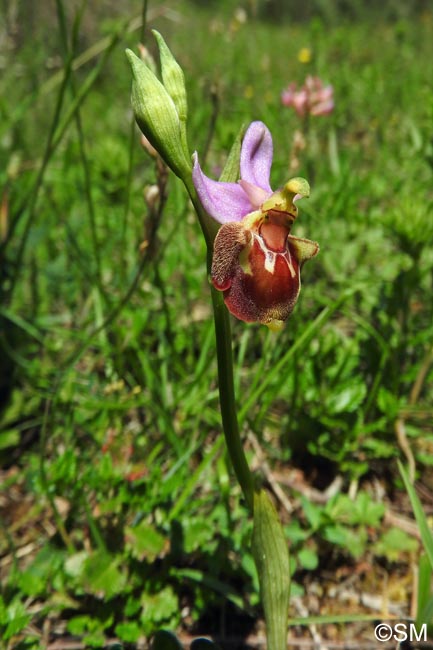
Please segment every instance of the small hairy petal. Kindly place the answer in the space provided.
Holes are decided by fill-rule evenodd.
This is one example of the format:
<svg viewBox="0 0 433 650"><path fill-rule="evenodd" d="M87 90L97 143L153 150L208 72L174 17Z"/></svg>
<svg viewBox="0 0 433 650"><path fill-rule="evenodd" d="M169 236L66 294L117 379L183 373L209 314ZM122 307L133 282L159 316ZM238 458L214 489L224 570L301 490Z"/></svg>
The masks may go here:
<svg viewBox="0 0 433 650"><path fill-rule="evenodd" d="M298 260L301 267L303 266L304 262L310 259L318 254L319 250L319 244L316 242L310 240L289 235L288 239L291 246L296 252L296 256Z"/></svg>
<svg viewBox="0 0 433 650"><path fill-rule="evenodd" d="M201 203L208 214L217 221L222 224L239 221L247 214L251 211L251 204L248 197L242 188L238 183L231 183L215 181L207 177L202 171L198 161L198 156L194 152L193 161L194 163L192 175L194 185Z"/></svg>
<svg viewBox="0 0 433 650"><path fill-rule="evenodd" d="M251 240L251 233L245 230L241 223L234 222L222 225L218 232L214 242L214 246L211 273L212 282L217 290L224 291L230 287L232 278L234 275L239 264L239 255Z"/></svg>
<svg viewBox="0 0 433 650"><path fill-rule="evenodd" d="M272 137L268 128L261 121L256 121L251 123L245 134L242 144L240 162L241 179L264 190L268 193L272 193L269 181L273 155L273 148Z"/></svg>

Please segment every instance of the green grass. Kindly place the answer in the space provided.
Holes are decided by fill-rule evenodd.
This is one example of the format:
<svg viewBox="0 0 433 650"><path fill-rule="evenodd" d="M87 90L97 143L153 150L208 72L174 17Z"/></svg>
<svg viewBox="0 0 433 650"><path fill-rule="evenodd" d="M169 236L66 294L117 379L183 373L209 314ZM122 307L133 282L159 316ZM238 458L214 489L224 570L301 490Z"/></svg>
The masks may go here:
<svg viewBox="0 0 433 650"><path fill-rule="evenodd" d="M155 163L140 146L130 107L130 74L123 49L137 46L140 27L129 5L117 14L106 8L62 16L58 19L44 5L40 20L28 18L15 35L12 9L8 10L2 55L0 148L1 236L0 366L2 494L0 629L7 648L41 647L44 621L48 635L77 635L94 648L115 637L130 645L161 627L222 634L224 612L242 611L244 631L261 616L244 506L224 451L219 413L215 354L204 246L194 215L178 179L158 176ZM206 170L216 176L241 125L260 118L271 128L275 151L272 181L275 188L287 180L293 133L303 127L298 117L280 104L280 92L287 84L313 72L334 86L336 108L332 115L311 121L307 144L296 173L310 178L312 197L302 202L295 234L319 241L321 255L304 268L301 299L282 334L234 321L235 380L244 435L254 433L276 478L302 470L306 485L323 490L339 475L342 486L327 504L299 495L299 487L282 487L296 508L291 516L281 508L291 549L296 594L324 571L372 557L387 573L405 572L418 548L413 538L384 524L385 510L399 507L403 487L396 460L414 462L418 481L428 484L433 458L432 404L433 162L433 18L430 12L385 23L367 14L354 23L347 20L274 23L248 15L245 23L236 19L230 2L218 11L183 2L149 5L148 26L160 30L185 72L189 101L189 145L202 154L211 135ZM167 198L149 207L143 200L143 189L158 182ZM303 47L312 48L312 63L300 64L297 53ZM247 443L248 458L257 467L257 452ZM402 422L408 445L395 432ZM377 499L376 485L382 485L384 499Z"/></svg>

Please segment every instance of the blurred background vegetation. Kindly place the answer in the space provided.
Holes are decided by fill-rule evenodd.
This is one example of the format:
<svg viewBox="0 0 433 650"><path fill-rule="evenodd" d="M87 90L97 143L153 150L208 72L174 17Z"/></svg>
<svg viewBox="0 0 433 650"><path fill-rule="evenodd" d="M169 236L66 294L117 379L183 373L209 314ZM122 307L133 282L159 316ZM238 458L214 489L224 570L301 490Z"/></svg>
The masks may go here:
<svg viewBox="0 0 433 650"><path fill-rule="evenodd" d="M146 13L141 2L3 1L0 11L0 452L1 463L0 634L8 648L42 648L68 636L79 640L77 647L139 647L160 626L185 635L203 633L225 639L261 632L257 588L243 503L224 452L219 415L213 333L205 264L205 250L195 218L180 184L141 145L129 102L131 77L123 50L143 42L157 56L150 27L160 30L185 72L189 99L189 143L207 162L207 172L215 178L241 125L261 118L275 137L272 186L276 188L291 175L306 175L312 186L311 199L302 202L294 234L318 240L322 253L304 269L302 296L285 330L277 335L257 326L233 322L237 390L243 434L250 463L265 478L281 512L292 553L294 615L377 614L416 615L415 565L420 553L419 535L396 467L397 458L407 463L426 513L432 514L433 414L433 300L433 16L430 2L224 1L149 2ZM281 91L291 82L302 83L309 73L334 86L335 112L305 122L280 102ZM345 635L335 623L322 631L330 639ZM349 632L372 638L372 627Z"/></svg>

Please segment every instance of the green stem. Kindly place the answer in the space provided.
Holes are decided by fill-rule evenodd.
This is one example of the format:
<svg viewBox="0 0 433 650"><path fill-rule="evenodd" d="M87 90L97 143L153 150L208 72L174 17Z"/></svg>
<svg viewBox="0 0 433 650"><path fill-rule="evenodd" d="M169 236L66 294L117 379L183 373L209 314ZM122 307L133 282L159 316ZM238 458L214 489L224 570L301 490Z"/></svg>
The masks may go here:
<svg viewBox="0 0 433 650"><path fill-rule="evenodd" d="M223 300L222 294L212 287L211 289L214 317L218 370L219 391L221 414L225 438L230 458L238 481L242 489L246 501L250 509L253 510L253 495L254 491L253 478L246 459L239 431L234 386L231 328L229 314Z"/></svg>
<svg viewBox="0 0 433 650"><path fill-rule="evenodd" d="M239 430L234 385L232 343L231 328L229 314L224 302L222 294L211 286L212 302L213 306L216 342L220 407L224 434L230 458L238 481L240 485L249 508L252 512L254 507L254 481L244 451ZM214 239L218 230L216 222L207 215L199 201L192 182L191 178L182 178L197 213L206 242L208 255L208 272L211 264Z"/></svg>
<svg viewBox="0 0 433 650"><path fill-rule="evenodd" d="M218 231L218 227L217 222L208 215L203 208L198 198L190 175L181 178L186 188L195 209L206 243L208 255L208 273L210 270L210 265L212 256L213 244L216 235Z"/></svg>

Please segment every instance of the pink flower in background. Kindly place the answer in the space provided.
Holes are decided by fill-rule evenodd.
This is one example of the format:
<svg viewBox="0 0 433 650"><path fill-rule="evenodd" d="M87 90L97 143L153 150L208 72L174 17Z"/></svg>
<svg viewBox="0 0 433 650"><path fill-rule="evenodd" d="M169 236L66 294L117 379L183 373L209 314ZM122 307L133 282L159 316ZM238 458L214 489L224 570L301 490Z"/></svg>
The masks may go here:
<svg viewBox="0 0 433 650"><path fill-rule="evenodd" d="M329 114L334 109L333 90L332 85L325 85L320 78L309 75L306 79L304 85L298 89L295 83L292 83L282 92L281 99L283 106L293 107L299 116L311 115L315 116Z"/></svg>

